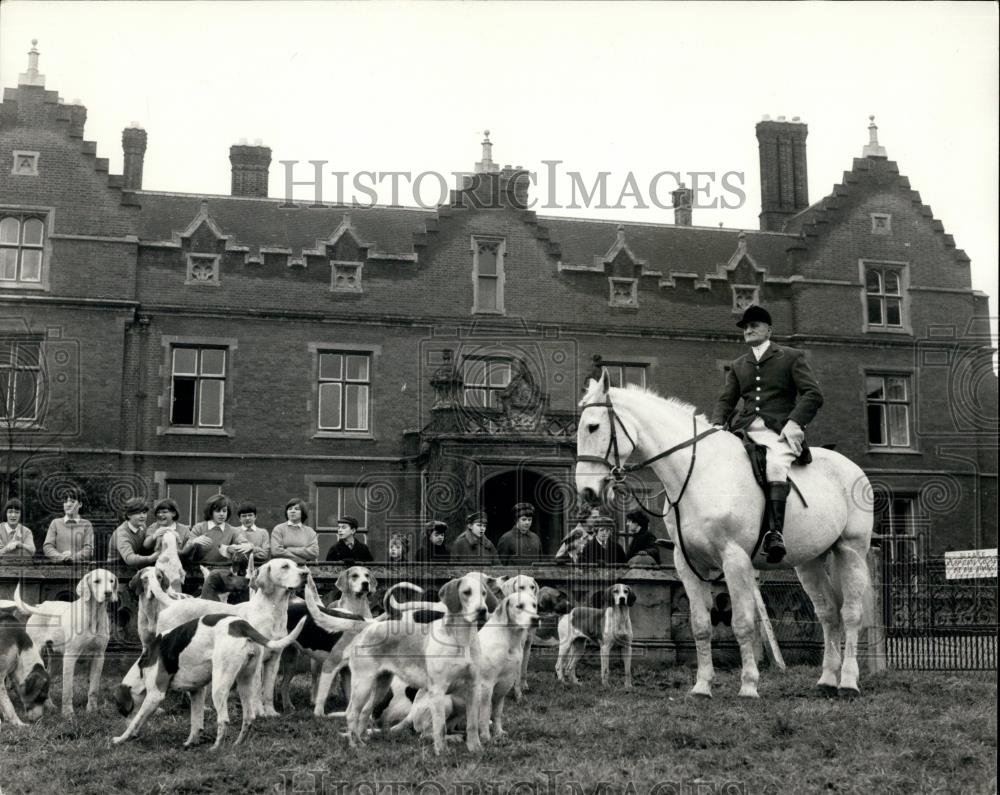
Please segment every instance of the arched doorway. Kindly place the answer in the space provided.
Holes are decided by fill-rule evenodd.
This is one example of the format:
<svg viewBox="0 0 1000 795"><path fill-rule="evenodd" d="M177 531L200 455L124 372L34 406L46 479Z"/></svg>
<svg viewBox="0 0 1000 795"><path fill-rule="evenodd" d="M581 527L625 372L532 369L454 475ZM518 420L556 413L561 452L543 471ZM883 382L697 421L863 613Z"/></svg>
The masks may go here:
<svg viewBox="0 0 1000 795"><path fill-rule="evenodd" d="M489 517L487 535L495 544L501 536L514 526L513 507L520 502L528 502L535 506L535 519L532 529L540 537L543 553L548 557L554 556L565 533L565 515L571 504L567 501L571 492L558 476L542 474L528 469L520 468L499 473L487 479L481 487L480 504Z"/></svg>

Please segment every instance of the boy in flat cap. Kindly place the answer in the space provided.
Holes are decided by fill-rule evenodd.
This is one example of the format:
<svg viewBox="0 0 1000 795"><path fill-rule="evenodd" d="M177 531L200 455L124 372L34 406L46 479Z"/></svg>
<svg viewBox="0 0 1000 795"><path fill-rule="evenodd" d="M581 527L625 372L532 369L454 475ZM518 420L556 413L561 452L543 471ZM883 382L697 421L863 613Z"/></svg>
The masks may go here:
<svg viewBox="0 0 1000 795"><path fill-rule="evenodd" d="M329 551L326 560L332 562L341 562L347 565L353 565L357 563L372 562L374 558L368 546L356 536L359 525L358 521L354 516L346 515L339 518L337 525L338 541Z"/></svg>
<svg viewBox="0 0 1000 795"><path fill-rule="evenodd" d="M535 511L534 506L529 503L521 502L514 506L515 525L500 538L496 546L498 555L503 564L508 565L523 563L533 563L541 560L542 549L539 536L531 530Z"/></svg>
<svg viewBox="0 0 1000 795"><path fill-rule="evenodd" d="M487 515L483 512L473 512L466 517L467 529L457 538L452 546L452 561L472 565L499 565L499 559L496 548L490 540L485 535L487 527Z"/></svg>
<svg viewBox="0 0 1000 795"><path fill-rule="evenodd" d="M769 563L779 563L786 554L782 535L786 502L789 491L788 470L793 461L802 453L806 426L812 421L823 402L823 396L803 351L771 343L772 319L766 309L755 305L747 309L738 323L751 350L733 362L712 416L712 424L733 431L744 430L752 440L768 449L766 468L770 522L762 547ZM736 404L742 397L742 406L736 411Z"/></svg>

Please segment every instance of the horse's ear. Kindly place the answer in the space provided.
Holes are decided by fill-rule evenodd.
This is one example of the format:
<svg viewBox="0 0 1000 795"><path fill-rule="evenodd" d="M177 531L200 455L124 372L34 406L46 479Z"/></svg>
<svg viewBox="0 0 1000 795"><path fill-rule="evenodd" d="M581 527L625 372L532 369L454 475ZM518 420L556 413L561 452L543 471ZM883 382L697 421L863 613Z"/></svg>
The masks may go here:
<svg viewBox="0 0 1000 795"><path fill-rule="evenodd" d="M602 373L600 383L602 393L607 394L610 387L610 381L609 374L607 369L602 369Z"/></svg>

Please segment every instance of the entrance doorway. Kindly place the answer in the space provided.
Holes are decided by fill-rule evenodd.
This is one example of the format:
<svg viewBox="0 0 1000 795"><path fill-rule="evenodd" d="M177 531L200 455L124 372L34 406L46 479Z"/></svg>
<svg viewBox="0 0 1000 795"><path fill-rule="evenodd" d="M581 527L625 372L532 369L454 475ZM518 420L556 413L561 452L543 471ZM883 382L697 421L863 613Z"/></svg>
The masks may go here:
<svg viewBox="0 0 1000 795"><path fill-rule="evenodd" d="M480 504L488 517L487 535L495 545L501 536L514 526L513 507L520 502L530 502L535 508L535 517L532 529L540 538L544 555L549 558L554 556L565 533L565 516L568 509L567 498L570 491L558 477L524 469L517 469L496 474L485 481L481 489Z"/></svg>

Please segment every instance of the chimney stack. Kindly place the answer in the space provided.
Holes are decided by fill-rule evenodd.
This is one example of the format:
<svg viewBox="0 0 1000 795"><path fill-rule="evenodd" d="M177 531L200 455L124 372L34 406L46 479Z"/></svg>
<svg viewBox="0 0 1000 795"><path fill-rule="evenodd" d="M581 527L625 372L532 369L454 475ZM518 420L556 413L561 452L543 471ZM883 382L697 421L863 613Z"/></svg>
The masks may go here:
<svg viewBox="0 0 1000 795"><path fill-rule="evenodd" d="M692 226L692 192L682 182L677 189L671 192L672 201L674 210L674 224L677 226Z"/></svg>
<svg viewBox="0 0 1000 795"><path fill-rule="evenodd" d="M788 219L808 206L808 192L806 150L807 125L796 117L790 122L780 115L776 122L766 117L756 125L756 134L759 145L761 196L760 228L764 231L780 231Z"/></svg>
<svg viewBox="0 0 1000 795"><path fill-rule="evenodd" d="M268 193L268 176L272 153L270 148L262 145L259 139L249 146L244 139L238 144L230 147L230 159L232 167L231 196L267 198Z"/></svg>
<svg viewBox="0 0 1000 795"><path fill-rule="evenodd" d="M141 128L137 122L132 122L122 133L122 144L124 155L123 165L124 187L128 190L142 190L144 156L147 145L147 132Z"/></svg>

